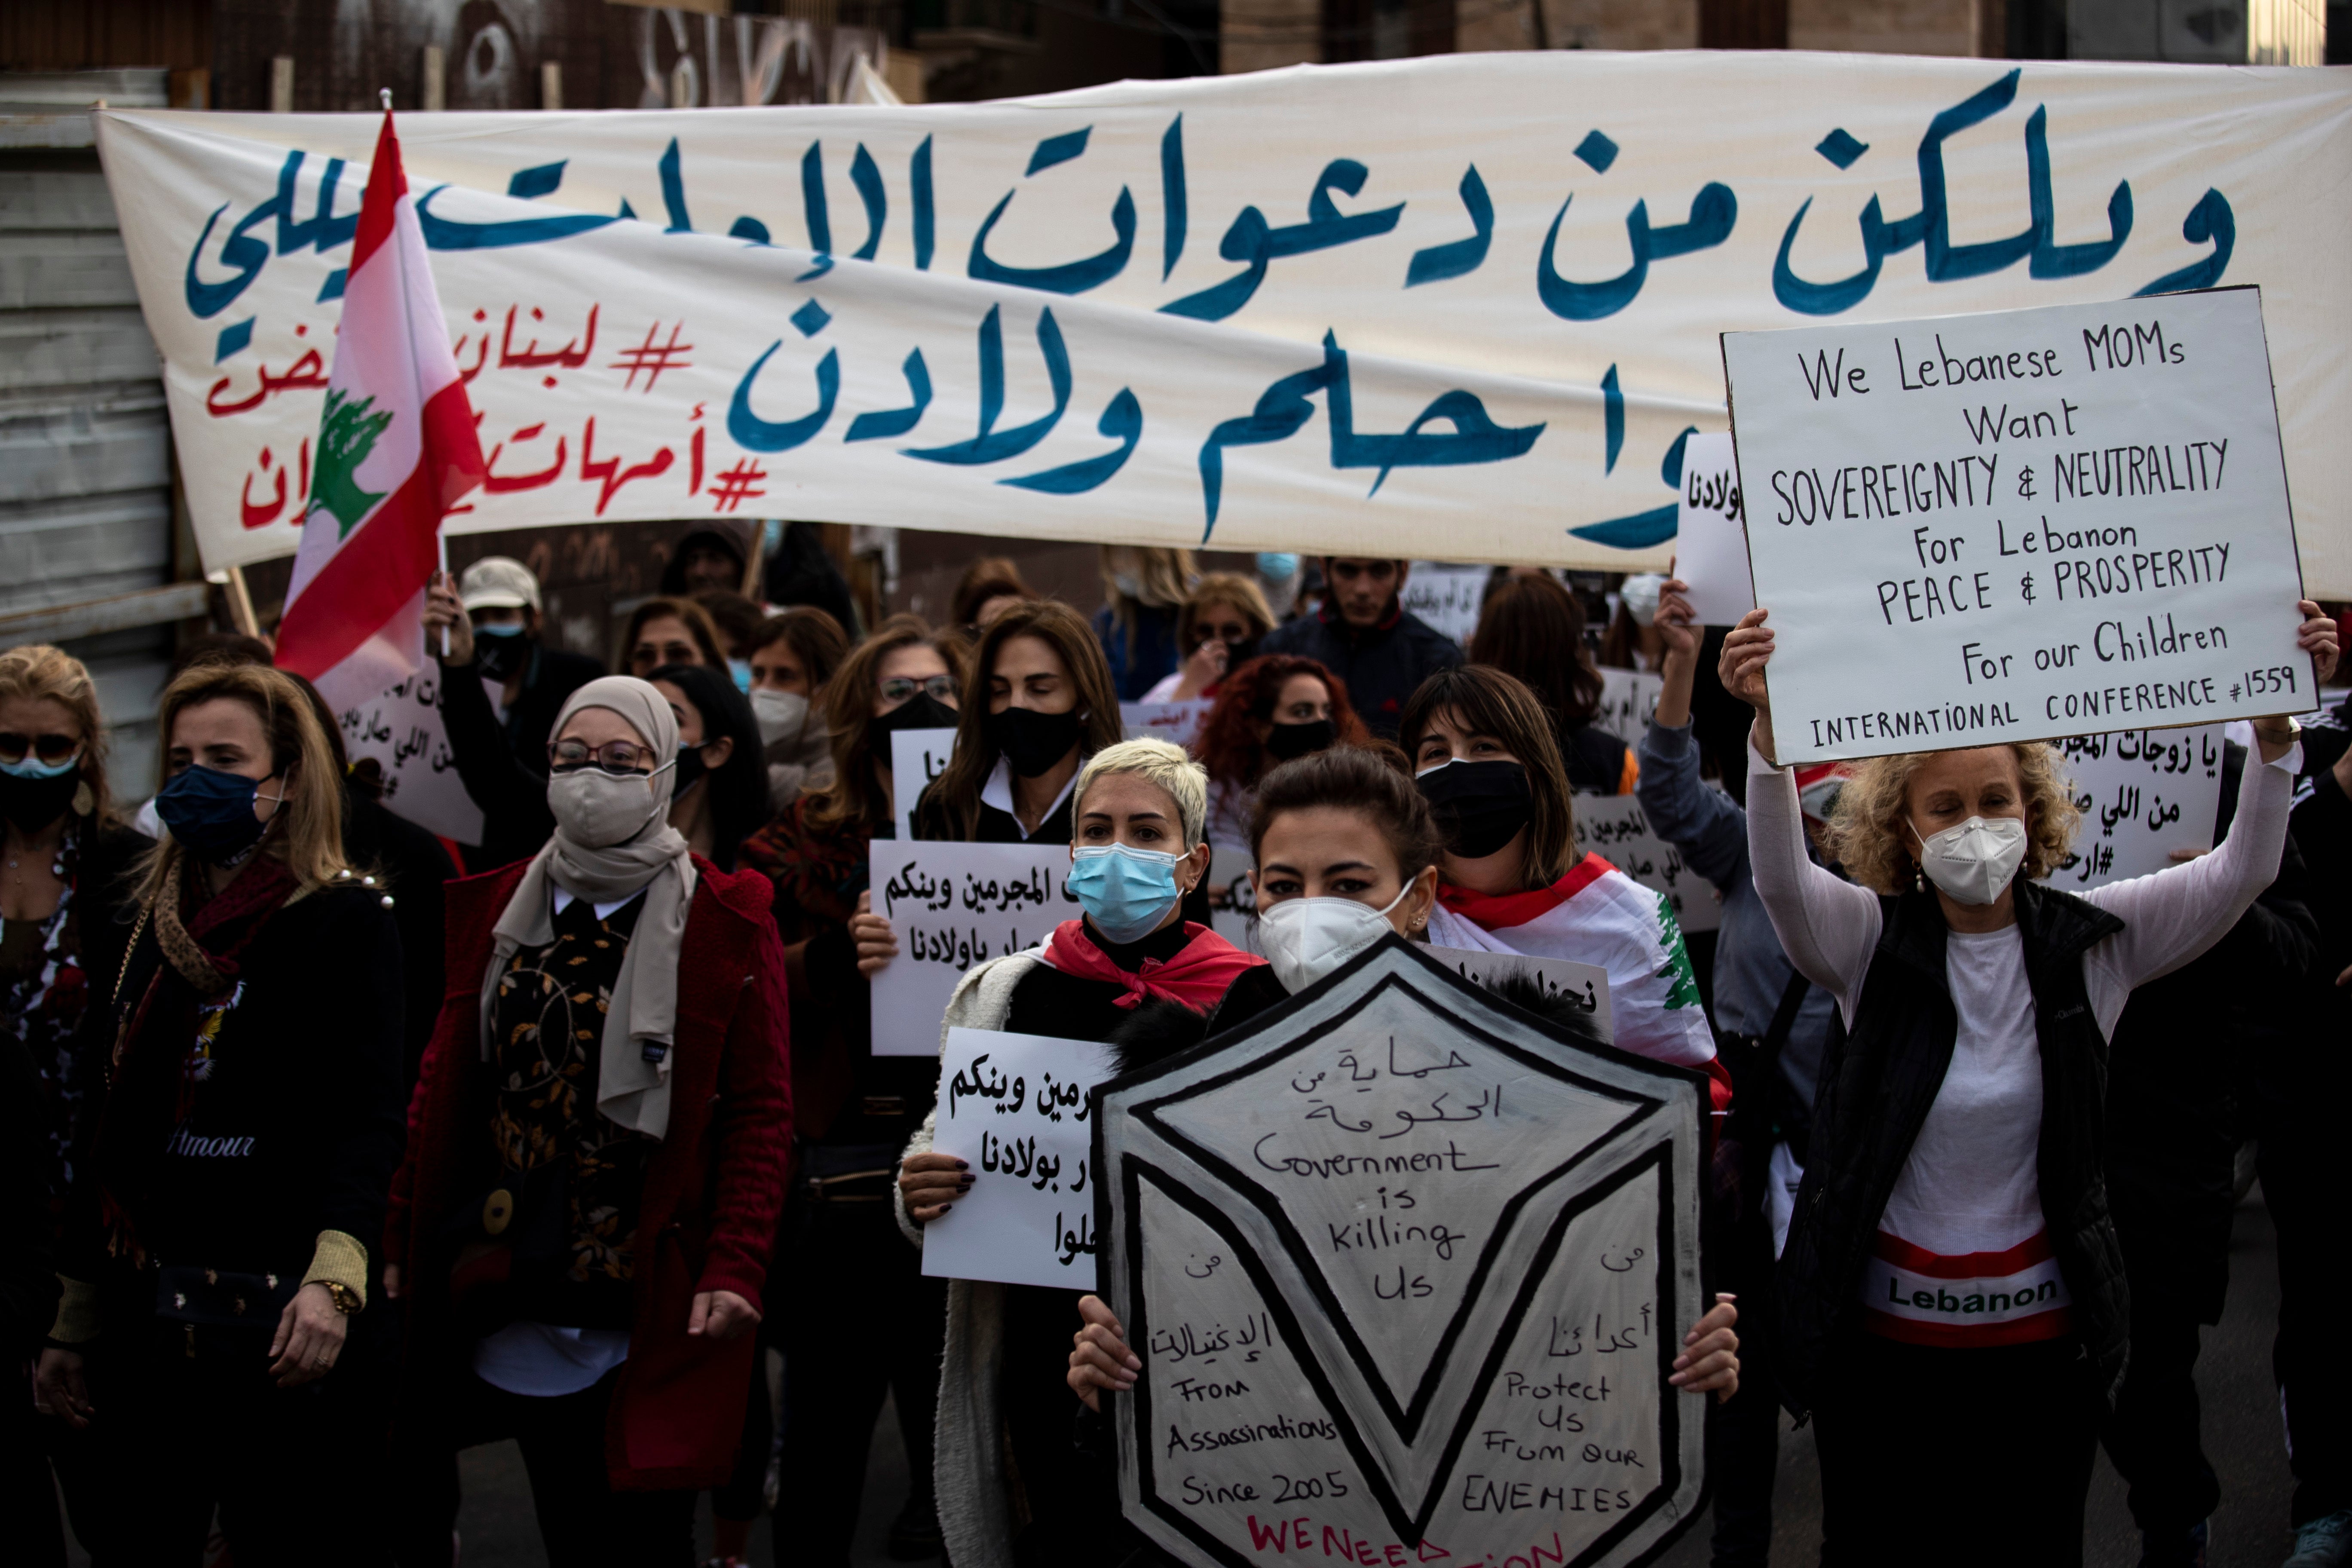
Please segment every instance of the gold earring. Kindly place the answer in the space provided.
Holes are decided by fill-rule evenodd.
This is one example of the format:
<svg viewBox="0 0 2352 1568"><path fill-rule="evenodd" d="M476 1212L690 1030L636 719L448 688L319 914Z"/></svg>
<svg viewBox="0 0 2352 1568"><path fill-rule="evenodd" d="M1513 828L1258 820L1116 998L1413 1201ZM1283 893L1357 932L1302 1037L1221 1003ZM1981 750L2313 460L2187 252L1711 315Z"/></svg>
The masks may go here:
<svg viewBox="0 0 2352 1568"><path fill-rule="evenodd" d="M95 812L96 797L88 780L84 779L79 784L71 801L71 811L78 816L88 817Z"/></svg>

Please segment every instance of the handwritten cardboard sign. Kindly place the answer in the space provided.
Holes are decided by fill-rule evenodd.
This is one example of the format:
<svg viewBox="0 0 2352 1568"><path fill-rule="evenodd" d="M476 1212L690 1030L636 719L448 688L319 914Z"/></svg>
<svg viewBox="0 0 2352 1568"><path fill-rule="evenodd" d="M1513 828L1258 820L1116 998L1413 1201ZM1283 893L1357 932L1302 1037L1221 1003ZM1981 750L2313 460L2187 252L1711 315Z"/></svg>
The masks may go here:
<svg viewBox="0 0 2352 1568"><path fill-rule="evenodd" d="M942 1058L935 1151L967 1161L975 1178L971 1190L924 1232L922 1271L929 1276L1091 1290L1096 1288L1091 1089L1111 1077L1116 1059L1108 1046L1023 1034L960 1028L950 1030Z"/></svg>
<svg viewBox="0 0 2352 1568"><path fill-rule="evenodd" d="M1757 594L1780 634L1769 676L1779 757L1785 763L2200 722L2310 709L2315 693L2311 661L2294 645L2301 583L2258 289L2241 288L1933 320L1723 335Z"/></svg>
<svg viewBox="0 0 2352 1568"><path fill-rule="evenodd" d="M1181 701L1123 702L1120 706L1124 739L1158 738L1188 749L1198 736L1214 700L1198 699Z"/></svg>
<svg viewBox="0 0 2352 1568"><path fill-rule="evenodd" d="M457 775L437 704L442 668L432 665L368 702L342 711L338 720L350 760L376 759L383 770L385 805L401 816L464 845L480 843L484 818ZM457 679L478 679L471 671L458 671Z"/></svg>
<svg viewBox="0 0 2352 1568"><path fill-rule="evenodd" d="M1685 443L1681 492L1678 503L1675 575L1688 584L1686 595L1699 626L1733 626L1755 605L1737 466L1729 434L1692 435Z"/></svg>
<svg viewBox="0 0 2352 1568"><path fill-rule="evenodd" d="M2167 868L2173 849L2210 849L2221 790L2223 739L2220 726L2200 726L2175 731L2130 731L2068 738L2059 742L2072 777L2071 792L2083 818L2072 853L2049 879L2053 886L2074 892Z"/></svg>
<svg viewBox="0 0 2352 1568"><path fill-rule="evenodd" d="M924 788L944 772L951 757L956 731L952 727L900 731L890 735L893 809L900 838L912 838L914 810Z"/></svg>
<svg viewBox="0 0 2352 1568"><path fill-rule="evenodd" d="M876 840L869 847L869 872L873 910L891 921L900 952L871 979L873 1054L929 1057L939 1050L940 1024L958 979L973 964L1039 944L1061 921L1079 916L1078 901L1066 888L1071 860L1067 845L1013 845Z"/></svg>
<svg viewBox="0 0 2352 1568"><path fill-rule="evenodd" d="M1683 931L1716 931L1721 923L1721 902L1714 886L1687 865L1677 847L1660 838L1649 824L1637 796L1578 794L1572 801L1579 847L1600 855L1635 881L1665 896Z"/></svg>
<svg viewBox="0 0 2352 1568"><path fill-rule="evenodd" d="M1549 995L1568 998L1583 1008L1604 1038L1613 1038L1613 1025L1606 971L1601 966L1509 953L1428 944L1421 950L1469 982L1483 983L1507 976L1523 976L1532 980Z"/></svg>
<svg viewBox="0 0 2352 1568"><path fill-rule="evenodd" d="M1255 861L1248 848L1213 847L1209 878L1209 895L1212 906L1212 930L1234 945L1254 953L1261 951L1256 939L1255 890L1250 876Z"/></svg>
<svg viewBox="0 0 2352 1568"><path fill-rule="evenodd" d="M1644 1560L1698 1515L1705 1400L1665 1383L1684 1330L1701 1311L1698 1233L1703 1077L1568 1038L1475 987L1426 952L1391 936L1318 984L1198 1052L1111 1082L1100 1092L1096 1136L1102 1288L1145 1363L1134 1392L1111 1398L1125 1517L1180 1562L1203 1567L1320 1553L1334 1540L1352 1563L1624 1564Z"/></svg>

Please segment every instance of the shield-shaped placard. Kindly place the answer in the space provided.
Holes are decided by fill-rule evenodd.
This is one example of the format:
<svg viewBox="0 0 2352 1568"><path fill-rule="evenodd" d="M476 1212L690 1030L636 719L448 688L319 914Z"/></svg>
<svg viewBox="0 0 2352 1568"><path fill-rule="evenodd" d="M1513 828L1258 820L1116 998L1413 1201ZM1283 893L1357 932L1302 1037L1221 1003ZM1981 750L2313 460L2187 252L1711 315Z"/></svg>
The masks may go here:
<svg viewBox="0 0 2352 1568"><path fill-rule="evenodd" d="M1145 1368L1132 1394L1114 1400L1126 1517L1183 1563L1239 1565L1309 1557L1360 1563L1447 1563L1464 1568L1636 1563L1696 1515L1702 1487L1703 1401L1666 1384L1683 1331L1703 1310L1699 1234L1703 1075L1574 1040L1391 938L1277 1009L1097 1091L1099 1279Z"/></svg>

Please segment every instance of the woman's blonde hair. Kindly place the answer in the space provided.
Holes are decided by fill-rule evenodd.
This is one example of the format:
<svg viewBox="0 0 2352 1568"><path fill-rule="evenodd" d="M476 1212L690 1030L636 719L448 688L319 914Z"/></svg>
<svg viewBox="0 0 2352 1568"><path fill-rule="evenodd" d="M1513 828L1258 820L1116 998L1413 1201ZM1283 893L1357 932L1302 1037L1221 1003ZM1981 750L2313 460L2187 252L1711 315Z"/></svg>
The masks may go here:
<svg viewBox="0 0 2352 1568"><path fill-rule="evenodd" d="M1908 785L1918 770L1939 752L1925 752L1874 757L1858 763L1842 790L1827 834L1826 850L1856 883L1891 896L1907 890L1918 875L1916 856L1906 842ZM2018 768L2028 829L2028 844L2021 872L2032 880L2049 877L2067 858L2081 818L2059 751L2044 742L2006 745Z"/></svg>
<svg viewBox="0 0 2352 1568"><path fill-rule="evenodd" d="M1221 605L1239 612L1251 625L1251 639L1261 637L1273 629L1276 621L1262 589L1254 579L1238 574L1213 573L1202 575L1180 608L1177 621L1179 658L1188 655L1200 639L1197 627L1199 615L1209 606Z"/></svg>
<svg viewBox="0 0 2352 1568"><path fill-rule="evenodd" d="M1106 545L1099 548L1099 570L1106 598L1112 607L1115 618L1126 625L1134 604L1161 607L1180 606L1194 584L1196 573L1191 551L1181 548ZM1139 592L1131 598L1121 590L1117 579L1120 567L1130 569Z"/></svg>
<svg viewBox="0 0 2352 1568"><path fill-rule="evenodd" d="M266 665L199 663L174 678L161 695L158 736L168 754L176 718L190 709L221 699L242 702L256 713L272 749L273 773L280 777L283 798L272 818L265 850L288 866L305 894L334 880L348 866L342 847L342 783L331 742L301 686L283 672ZM140 893L142 902L159 895L172 865L185 852L166 831L144 861Z"/></svg>
<svg viewBox="0 0 2352 1568"><path fill-rule="evenodd" d="M83 736L79 773L90 794L91 808L86 815L101 826L111 823L112 808L105 768L107 737L92 679L83 663L53 646L26 644L0 652L0 700L18 698L56 701L72 712Z"/></svg>
<svg viewBox="0 0 2352 1568"><path fill-rule="evenodd" d="M1105 775L1133 774L1167 794L1177 809L1184 850L1189 850L1203 841L1207 804L1207 773L1202 765L1192 760L1183 749L1163 740L1142 738L1118 742L1097 752L1082 767L1074 796L1074 820L1083 814L1086 796L1092 784Z"/></svg>

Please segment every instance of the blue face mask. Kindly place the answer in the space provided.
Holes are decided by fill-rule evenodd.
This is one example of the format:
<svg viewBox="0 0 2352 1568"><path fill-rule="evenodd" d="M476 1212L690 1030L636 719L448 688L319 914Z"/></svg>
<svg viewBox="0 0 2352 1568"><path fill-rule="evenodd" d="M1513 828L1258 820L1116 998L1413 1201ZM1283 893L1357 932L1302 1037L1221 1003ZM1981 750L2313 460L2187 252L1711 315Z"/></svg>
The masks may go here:
<svg viewBox="0 0 2352 1568"><path fill-rule="evenodd" d="M174 839L200 859L216 864L234 864L261 838L266 826L254 813L261 780L193 764L170 779L154 797L157 814Z"/></svg>
<svg viewBox="0 0 2352 1568"><path fill-rule="evenodd" d="M1299 555L1293 552L1258 552L1256 559L1257 569L1261 577L1271 582L1286 582L1297 574L1300 563Z"/></svg>
<svg viewBox="0 0 2352 1568"><path fill-rule="evenodd" d="M752 667L748 660L730 658L728 662L728 668L739 690L748 695L751 688L753 678Z"/></svg>
<svg viewBox="0 0 2352 1568"><path fill-rule="evenodd" d="M1077 847L1066 885L1101 935L1117 945L1137 942L1155 931L1181 897L1175 881L1174 869L1177 855L1116 845Z"/></svg>

